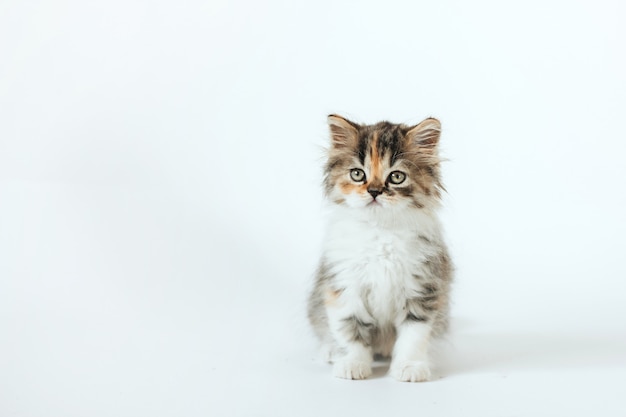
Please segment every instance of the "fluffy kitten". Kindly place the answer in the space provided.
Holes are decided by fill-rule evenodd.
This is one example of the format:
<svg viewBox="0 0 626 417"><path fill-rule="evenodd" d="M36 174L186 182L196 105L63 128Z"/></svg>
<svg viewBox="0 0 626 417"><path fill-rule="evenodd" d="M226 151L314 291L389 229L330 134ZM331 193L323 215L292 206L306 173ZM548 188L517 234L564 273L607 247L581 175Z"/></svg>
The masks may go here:
<svg viewBox="0 0 626 417"><path fill-rule="evenodd" d="M384 122L373 125L359 125L337 115L329 115L328 120L332 138L325 170L325 192L333 207L314 288L309 298L308 317L322 344L336 377L351 379L363 379L369 377L374 354L391 357L390 374L398 380L415 382L428 380L430 376L428 350L431 337L441 335L447 328L449 287L452 276L451 264L436 213L443 188L440 177L440 161L437 148L440 136L440 122L432 117L412 127Z"/></svg>

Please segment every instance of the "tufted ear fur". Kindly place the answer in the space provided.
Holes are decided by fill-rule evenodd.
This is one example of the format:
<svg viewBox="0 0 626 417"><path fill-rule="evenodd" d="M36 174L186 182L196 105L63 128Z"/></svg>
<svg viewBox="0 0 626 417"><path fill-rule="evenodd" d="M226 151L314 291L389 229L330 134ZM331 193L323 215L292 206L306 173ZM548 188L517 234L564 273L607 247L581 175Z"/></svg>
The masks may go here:
<svg viewBox="0 0 626 417"><path fill-rule="evenodd" d="M428 118L411 128L407 133L407 137L413 145L414 145L427 150L429 149L434 152L439 142L441 131L441 123L436 119L432 118Z"/></svg>
<svg viewBox="0 0 626 417"><path fill-rule="evenodd" d="M359 125L348 120L340 116L332 114L327 118L330 129L332 146L337 149L349 148L355 146L357 139Z"/></svg>

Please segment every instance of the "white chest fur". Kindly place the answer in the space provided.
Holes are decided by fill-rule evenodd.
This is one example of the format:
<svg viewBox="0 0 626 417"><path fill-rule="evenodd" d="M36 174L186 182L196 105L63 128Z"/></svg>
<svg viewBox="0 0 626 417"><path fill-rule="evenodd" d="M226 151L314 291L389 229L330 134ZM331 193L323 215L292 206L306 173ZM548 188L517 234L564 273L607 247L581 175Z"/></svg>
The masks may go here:
<svg viewBox="0 0 626 417"><path fill-rule="evenodd" d="M352 304L361 302L374 321L392 323L404 316L404 308L407 299L415 296L420 290L420 285L415 276L420 274L424 261L432 254L433 248L430 242L437 241L440 237L439 226L435 217L417 213L410 213L399 216L392 213L384 213L369 211L359 213L349 210L339 210L331 217L324 249L324 257L329 267L335 276L334 285L343 291L344 302Z"/></svg>

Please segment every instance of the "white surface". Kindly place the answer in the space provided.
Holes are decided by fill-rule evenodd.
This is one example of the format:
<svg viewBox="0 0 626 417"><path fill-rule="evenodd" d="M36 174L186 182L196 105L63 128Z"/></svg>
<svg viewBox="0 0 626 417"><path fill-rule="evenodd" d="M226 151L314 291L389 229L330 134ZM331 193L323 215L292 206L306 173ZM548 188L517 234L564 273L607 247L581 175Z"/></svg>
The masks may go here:
<svg viewBox="0 0 626 417"><path fill-rule="evenodd" d="M0 6L0 402L1 416L317 416L321 415L626 416L626 291L625 240L626 69L624 7L620 2L394 2L378 3L294 2L30 2L4 1ZM367 123L383 119L413 123L431 115L442 119L447 195L443 218L458 271L454 293L454 329L440 350L434 382L403 385L384 375L384 363L367 382L332 379L330 367L315 360L315 343L304 318L304 301L317 258L323 220L320 179L326 115L333 111Z"/></svg>

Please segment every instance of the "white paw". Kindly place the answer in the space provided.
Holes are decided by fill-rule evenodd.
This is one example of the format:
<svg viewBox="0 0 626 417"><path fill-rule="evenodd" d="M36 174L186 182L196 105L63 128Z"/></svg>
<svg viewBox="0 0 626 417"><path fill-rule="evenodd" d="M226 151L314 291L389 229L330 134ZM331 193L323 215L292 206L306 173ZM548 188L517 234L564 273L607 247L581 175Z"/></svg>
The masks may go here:
<svg viewBox="0 0 626 417"><path fill-rule="evenodd" d="M371 364L365 362L345 360L339 360L334 363L333 369L333 373L335 377L347 379L364 379L372 374Z"/></svg>
<svg viewBox="0 0 626 417"><path fill-rule="evenodd" d="M431 374L428 363L420 361L407 361L396 364L392 364L390 368L390 374L399 381L408 382L421 382L429 380L431 376Z"/></svg>

